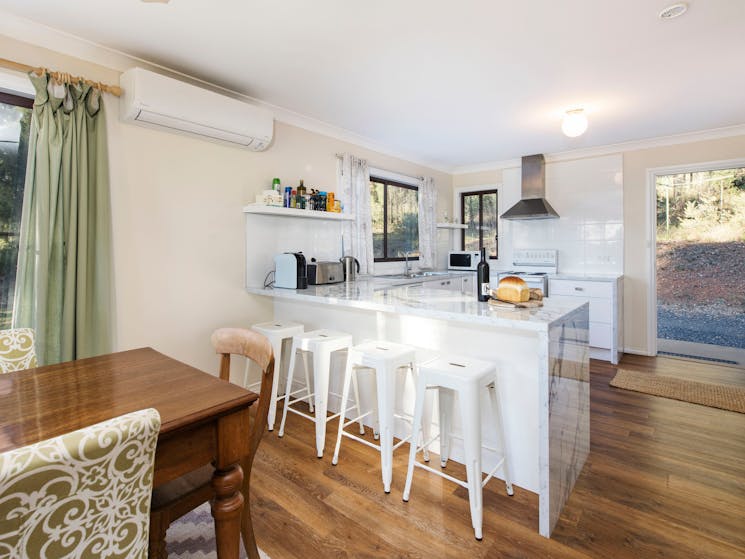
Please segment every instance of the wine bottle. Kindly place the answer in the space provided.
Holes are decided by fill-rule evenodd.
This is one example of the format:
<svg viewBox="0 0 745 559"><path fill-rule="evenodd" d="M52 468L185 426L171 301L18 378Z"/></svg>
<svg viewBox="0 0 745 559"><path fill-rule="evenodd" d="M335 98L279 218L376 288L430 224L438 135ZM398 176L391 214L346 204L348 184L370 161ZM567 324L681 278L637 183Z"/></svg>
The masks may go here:
<svg viewBox="0 0 745 559"><path fill-rule="evenodd" d="M488 301L490 297L490 290L489 281L490 277L489 266L486 260L486 255L485 248L482 246L479 262L477 266L477 297L479 301L484 302Z"/></svg>

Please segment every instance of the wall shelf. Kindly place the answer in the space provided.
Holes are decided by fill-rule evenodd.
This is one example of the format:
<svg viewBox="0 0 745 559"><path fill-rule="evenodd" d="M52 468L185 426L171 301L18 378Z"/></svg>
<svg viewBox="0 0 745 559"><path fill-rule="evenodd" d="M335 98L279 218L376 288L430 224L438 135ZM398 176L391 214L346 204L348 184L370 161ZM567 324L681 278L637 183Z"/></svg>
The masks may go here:
<svg viewBox="0 0 745 559"><path fill-rule="evenodd" d="M467 230L468 226L464 224L452 223L437 223L436 227L439 229Z"/></svg>
<svg viewBox="0 0 745 559"><path fill-rule="evenodd" d="M314 219L337 221L354 221L353 217L342 213L328 212L271 206L260 204L250 204L243 207L243 212L249 214L258 214L287 217Z"/></svg>

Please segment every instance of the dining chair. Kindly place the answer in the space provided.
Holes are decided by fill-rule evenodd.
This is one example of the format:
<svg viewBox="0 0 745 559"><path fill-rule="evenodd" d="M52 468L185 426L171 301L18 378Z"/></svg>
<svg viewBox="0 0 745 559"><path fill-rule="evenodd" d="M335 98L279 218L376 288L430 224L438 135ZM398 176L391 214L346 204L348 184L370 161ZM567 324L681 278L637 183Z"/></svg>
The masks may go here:
<svg viewBox="0 0 745 559"><path fill-rule="evenodd" d="M267 416L271 398L274 369L274 359L272 345L266 337L251 330L239 328L221 328L212 333L211 342L216 352L221 356L219 375L222 380L229 382L231 355L240 355L255 362L262 370L260 390L257 409L249 433L249 452L241 463L244 474L241 492L245 499L241 527L241 532L245 549L250 559L258 559L259 555L250 520L250 505L248 501L251 467L262 436L267 427ZM214 468L209 464L154 489L151 507L150 538L150 559L167 559L165 538L167 530L171 523L214 497L214 491L211 484Z"/></svg>
<svg viewBox="0 0 745 559"><path fill-rule="evenodd" d="M146 559L148 550L149 509L151 497L155 453L161 418L155 409L146 409L124 415L69 433L0 454L0 557L51 559L79 559L104 556L108 559Z"/></svg>
<svg viewBox="0 0 745 559"><path fill-rule="evenodd" d="M35 349L35 333L33 329L29 328L13 328L15 329L0 330L0 373L5 373L37 367L37 359Z"/></svg>

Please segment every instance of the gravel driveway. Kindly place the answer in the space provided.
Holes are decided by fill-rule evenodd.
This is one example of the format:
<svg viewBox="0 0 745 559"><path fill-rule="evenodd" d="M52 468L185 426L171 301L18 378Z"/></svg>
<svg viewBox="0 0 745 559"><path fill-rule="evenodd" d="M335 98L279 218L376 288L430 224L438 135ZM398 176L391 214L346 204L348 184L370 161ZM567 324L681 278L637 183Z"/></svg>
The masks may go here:
<svg viewBox="0 0 745 559"><path fill-rule="evenodd" d="M745 349L745 311L729 307L708 307L691 309L679 304L659 304L658 309L658 338L709 344Z"/></svg>

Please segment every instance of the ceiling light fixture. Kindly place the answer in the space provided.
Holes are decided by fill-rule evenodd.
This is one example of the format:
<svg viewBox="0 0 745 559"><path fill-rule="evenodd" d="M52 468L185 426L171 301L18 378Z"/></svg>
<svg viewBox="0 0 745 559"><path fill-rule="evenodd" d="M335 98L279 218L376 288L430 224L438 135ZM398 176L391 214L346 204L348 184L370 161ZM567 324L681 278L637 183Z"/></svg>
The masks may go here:
<svg viewBox="0 0 745 559"><path fill-rule="evenodd" d="M663 9L659 14L659 18L664 21L674 19L684 14L688 9L688 4L684 2L680 2L671 5Z"/></svg>
<svg viewBox="0 0 745 559"><path fill-rule="evenodd" d="M587 129L588 125L588 121L583 109L577 108L578 109L567 110L563 118L562 125L562 130L565 135L572 138L582 135Z"/></svg>

